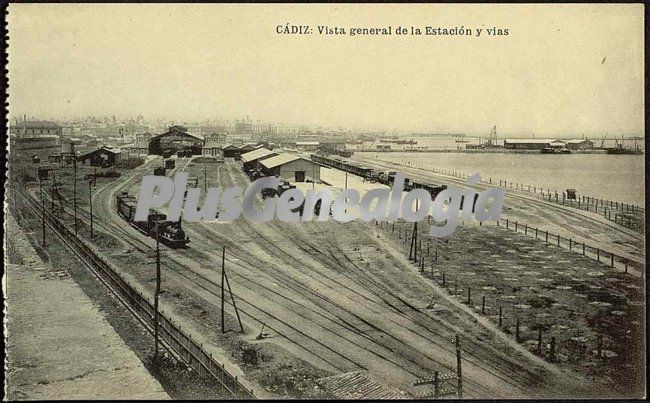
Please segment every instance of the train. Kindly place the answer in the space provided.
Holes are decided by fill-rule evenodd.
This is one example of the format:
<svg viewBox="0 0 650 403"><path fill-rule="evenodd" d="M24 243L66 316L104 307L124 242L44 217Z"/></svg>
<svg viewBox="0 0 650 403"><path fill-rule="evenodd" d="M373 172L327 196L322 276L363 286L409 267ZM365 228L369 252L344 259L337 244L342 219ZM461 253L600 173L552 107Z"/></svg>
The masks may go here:
<svg viewBox="0 0 650 403"><path fill-rule="evenodd" d="M372 182L378 182L389 186L393 185L394 179L397 171L389 171L379 172L372 168L345 159L337 156L327 156L316 154L311 154L311 160L315 163L344 171L362 177L366 180ZM446 185L440 185L422 181L418 182L412 181L408 178L405 178L404 186L404 190L408 191L417 188L422 188L429 191L433 200L440 192L448 188Z"/></svg>
<svg viewBox="0 0 650 403"><path fill-rule="evenodd" d="M178 222L167 221L166 216L152 209L149 214L147 221L134 221L134 219L137 203L135 197L131 196L127 192L122 192L117 198L117 210L119 215L133 227L142 233L155 239L156 237L156 225L158 222L158 240L162 243L174 249L181 248L187 248L190 241L189 237L182 231L180 219Z"/></svg>

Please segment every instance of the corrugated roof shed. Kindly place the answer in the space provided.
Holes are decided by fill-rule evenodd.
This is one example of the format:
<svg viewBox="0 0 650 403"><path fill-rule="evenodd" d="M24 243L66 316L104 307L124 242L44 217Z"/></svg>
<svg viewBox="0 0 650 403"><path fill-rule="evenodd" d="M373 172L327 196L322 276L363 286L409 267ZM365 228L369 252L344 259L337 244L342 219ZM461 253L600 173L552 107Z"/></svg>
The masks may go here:
<svg viewBox="0 0 650 403"><path fill-rule="evenodd" d="M261 161L261 164L268 169L270 169L299 159L303 159L305 158L291 154L283 153Z"/></svg>
<svg viewBox="0 0 650 403"><path fill-rule="evenodd" d="M243 162L249 162L258 160L261 158L277 155L278 154L274 152L265 148L259 148L252 151L248 152L241 155L241 158Z"/></svg>
<svg viewBox="0 0 650 403"><path fill-rule="evenodd" d="M360 371L351 372L319 379L316 382L328 393L339 399L407 399L406 395L395 388L381 384L371 379L364 373Z"/></svg>

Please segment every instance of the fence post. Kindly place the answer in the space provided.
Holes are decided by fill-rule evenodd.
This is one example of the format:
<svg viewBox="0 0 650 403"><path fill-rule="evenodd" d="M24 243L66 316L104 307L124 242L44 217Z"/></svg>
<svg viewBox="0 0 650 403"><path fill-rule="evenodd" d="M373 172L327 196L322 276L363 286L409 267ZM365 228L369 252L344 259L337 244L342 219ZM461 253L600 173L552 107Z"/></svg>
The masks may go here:
<svg viewBox="0 0 650 403"><path fill-rule="evenodd" d="M546 239L545 240L547 244L548 242L548 236L549 234L547 229L546 231Z"/></svg>
<svg viewBox="0 0 650 403"><path fill-rule="evenodd" d="M615 253L611 252L611 267L614 268L614 254Z"/></svg>
<svg viewBox="0 0 650 403"><path fill-rule="evenodd" d="M584 257L585 254L585 248L586 246L584 242L583 241L582 248L582 253Z"/></svg>
<svg viewBox="0 0 650 403"><path fill-rule="evenodd" d="M520 342L520 319L518 318L517 317L516 322L515 337L517 342Z"/></svg>
<svg viewBox="0 0 650 403"><path fill-rule="evenodd" d="M600 250L599 248L595 249L597 250L597 261L600 262Z"/></svg>
<svg viewBox="0 0 650 403"><path fill-rule="evenodd" d="M499 311L498 322L499 326L502 326L502 306L499 306Z"/></svg>
<svg viewBox="0 0 650 403"><path fill-rule="evenodd" d="M572 240L573 239L569 238L569 250L572 251Z"/></svg>
<svg viewBox="0 0 650 403"><path fill-rule="evenodd" d="M538 355L542 356L542 331L541 328L538 332L538 345L537 349Z"/></svg>
<svg viewBox="0 0 650 403"><path fill-rule="evenodd" d="M486 297L484 296L482 296L482 300L481 313L484 314L485 314L485 303Z"/></svg>
<svg viewBox="0 0 650 403"><path fill-rule="evenodd" d="M556 343L555 337L551 337L550 348L550 355L549 360L550 362L554 362L555 360L555 341Z"/></svg>

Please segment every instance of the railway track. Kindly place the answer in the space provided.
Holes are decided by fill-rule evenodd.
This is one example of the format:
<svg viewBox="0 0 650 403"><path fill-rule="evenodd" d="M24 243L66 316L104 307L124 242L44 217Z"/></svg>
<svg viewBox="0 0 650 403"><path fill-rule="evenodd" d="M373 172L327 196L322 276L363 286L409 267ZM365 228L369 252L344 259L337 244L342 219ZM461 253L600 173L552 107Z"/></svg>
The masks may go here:
<svg viewBox="0 0 650 403"><path fill-rule="evenodd" d="M251 293L261 293L271 302L279 305L301 320L321 326L318 322L323 321L340 326L344 330L357 334L354 341L361 349L364 342L378 343L376 339L372 339L349 318L350 314L346 309L320 294L312 291L288 275L269 275L265 273L264 281L259 281L260 274L258 269L261 264L267 265L273 262L250 258L245 248L233 241L229 242L222 235L209 230L201 233L213 240L217 234L222 243L227 245L229 250L227 261L229 266L236 266L238 270L229 270L233 279L238 278L238 291L242 289L242 284L249 284L252 288L247 289ZM333 350L315 338L306 334L273 313L258 307L239 292L234 296L243 303L239 310L250 318L264 324L275 333L301 348L306 338L312 345L330 350L329 359L317 358L325 361L334 368L341 371L364 367L347 356ZM347 291L364 299L365 308L377 311L377 303L382 310L387 308L407 321L413 321L413 317L406 314L412 311L422 315L418 309L407 303L376 282L368 284L361 283L361 288L375 297L370 299L366 294L351 288L337 280L320 273L318 274L328 278L319 280L322 286L344 287ZM194 269L196 262L188 262L184 257L165 257L164 268L175 275L202 289L206 302L215 301L221 286L209 277L216 277L216 273L205 274L205 270ZM353 284L359 284L356 271L364 271L352 262L334 256L331 248L326 248L331 257L327 257L314 245L305 242L304 238L291 234L292 246L299 245L303 253L309 255L319 254L326 265L344 268L349 272L343 277ZM412 353L403 345L385 343L379 346L390 352L397 347L411 354L406 363L391 361L394 365L404 368L416 378L428 373L433 368L445 367L431 358L425 358L414 348ZM122 221L125 227L106 223L99 218L98 222L107 232L122 235L127 244L144 253L151 249L152 240L142 241L143 235L137 233ZM251 238L261 239L267 249L281 253L284 262L295 266L303 263L262 235L246 221L246 231ZM536 378L527 378L519 374L520 368L508 361L492 369L506 374L505 379L497 377L503 382L512 381L508 378L516 379L518 384L534 384L540 381ZM266 285L267 281L278 281L299 295L306 296L312 305L305 311L305 306L299 305L276 290ZM464 359L476 366L489 355L480 355L485 346L470 344L466 348L465 343L463 348L468 352ZM429 327L418 325L422 327L410 331L423 331L431 333L436 337L448 341L454 329L445 328L449 333L439 334ZM493 395L488 391L470 382L466 382L467 391L472 395L480 396ZM108 198L95 198L104 201L104 206L110 206L117 186L105 186L98 194L113 189ZM424 336L425 341L450 353L453 349L443 346L441 341ZM333 318L322 315L331 308L339 313ZM380 292L389 295L396 301L389 301L385 298L375 298ZM202 263L218 257L216 253L209 253ZM204 248L213 248L214 244L202 242L198 246ZM132 182L139 170L121 185L125 186ZM333 249L344 258L348 256L339 247ZM364 323L364 319L358 316L351 319ZM229 171L230 181L234 184L236 180ZM434 320L429 315L418 320ZM273 231L285 230L271 226ZM391 322L396 326L400 326L404 323ZM515 385L519 390L526 390L519 385ZM400 343L400 339L394 339L393 343ZM191 247L197 244L194 237ZM340 361L348 364L341 367ZM106 213L102 208L95 210ZM365 321L366 326L373 325ZM303 351L312 351L303 347ZM244 176L239 172L239 179ZM186 168L188 161L181 170ZM412 369L415 365L417 370Z"/></svg>
<svg viewBox="0 0 650 403"><path fill-rule="evenodd" d="M300 246L302 242L305 243L305 239L307 239L310 237L300 237L294 239L294 244L293 242L292 246L298 245L297 246L305 251L307 255L314 255L310 252L318 250L312 245L310 245L311 250L306 250ZM279 249L286 257L287 264L299 265L303 265L302 260L296 259L289 252ZM254 229L250 228L250 231L252 231L254 236L261 238L268 244L270 248L278 249L277 245L274 244L271 240L267 239L262 235L257 232ZM527 384L533 384L539 382L539 378L535 379L529 378L525 380ZM282 236L287 236L292 232L287 232L282 229L276 229L276 231L282 231ZM234 184L239 185L245 185L245 183L234 183L231 179L231 183L228 183L229 186ZM346 284L333 284L338 287L346 288ZM293 279L288 279L282 278L277 281L289 281ZM354 284L358 283L358 279L352 279L353 281L350 283ZM382 302L383 302L390 306L392 305L387 301L384 298ZM409 306L405 309L414 309L414 306ZM396 326L404 325L399 323L392 323ZM304 293L306 289L302 288L300 292ZM430 366L425 369L425 371L430 371ZM363 299L366 296L362 294L360 295ZM341 264L341 261L337 261L336 264ZM430 339L429 338L429 342L436 342ZM372 310L372 307L366 307L371 310ZM273 223L268 226L273 227ZM328 284L323 284L323 286L328 286ZM385 288L380 291L385 292ZM399 309L396 309L394 305L393 308L399 311ZM400 303L404 303L403 299ZM484 345L479 347L484 348ZM473 360L469 359L470 363ZM239 176L243 178L242 174ZM339 251L344 254L340 249ZM330 277L329 280L333 280ZM411 320L410 316L408 319ZM517 369L522 369L520 368L514 368ZM422 330L421 328L417 330ZM351 279L349 276L348 279ZM329 302L331 301L326 301ZM361 319L363 318L358 318ZM480 351L482 350L477 350Z"/></svg>
<svg viewBox="0 0 650 403"><path fill-rule="evenodd" d="M517 208L524 207L530 208L531 204L537 206L540 211L553 211L567 216L577 221L586 221L600 228L602 233L615 233L623 237L628 244L632 246L634 250L620 250L616 253L622 256L641 263L644 259L643 251L638 249L644 242L643 234L628 230L614 223L607 220L601 220L588 213L541 200L525 195L514 192L508 192L506 195L506 203L508 203L508 199L515 200L520 203L515 205ZM400 170L415 177L422 177L432 180L443 181L449 184L454 184L461 188L467 187L467 183L462 179L433 173L423 170L406 166L399 166ZM372 165L381 169L396 169L395 164L388 162L372 160L373 159L362 158L363 163ZM594 238L586 228L573 228L577 235L592 242L599 242L600 240ZM473 186L475 189L484 190L491 187L487 184L481 183ZM555 225L566 226L566 220L561 223L552 223Z"/></svg>

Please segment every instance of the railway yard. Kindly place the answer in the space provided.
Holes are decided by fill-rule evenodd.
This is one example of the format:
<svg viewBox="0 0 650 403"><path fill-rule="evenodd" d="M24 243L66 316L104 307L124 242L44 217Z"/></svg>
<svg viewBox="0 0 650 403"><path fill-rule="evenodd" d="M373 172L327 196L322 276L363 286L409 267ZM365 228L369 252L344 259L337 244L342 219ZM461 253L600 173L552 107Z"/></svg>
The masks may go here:
<svg viewBox="0 0 650 403"><path fill-rule="evenodd" d="M462 351L462 398L535 398L641 396L644 381L645 259L643 234L585 211L552 203L537 195L508 189L500 223L464 222L449 238L429 238L426 220L414 232L413 223L337 222L251 222L241 218L230 223L208 222L182 222L182 229L190 240L186 248L161 247L160 310L190 334L256 397L285 398L331 397L321 379L359 370L399 397L427 396L427 387L412 384L439 374L457 374L458 348ZM137 196L142 178L163 164L160 156L149 156L141 166L121 170L119 178L98 178L92 191L93 239L89 238L90 219L84 169L77 170L78 237L83 239L133 287L152 299L156 289L155 239L135 229L117 212L117 197L124 192ZM17 192L15 210L38 244L41 207L70 229L74 226L72 168L64 167L57 172L61 195L53 201L47 187L43 189L45 206L39 206L41 195L36 181ZM246 187L251 183L239 161L179 157L167 176L183 171L198 179L197 187ZM380 171L395 170L414 180L456 187L467 187L465 179L428 170L355 156L351 161ZM299 188L328 187L335 193L346 187L362 189L384 186L328 166L321 167L322 184L296 183ZM224 324L219 316L223 289L222 264L226 268L232 296L226 291ZM558 244L543 238L541 230L558 235ZM596 252L583 253L582 244L601 248ZM570 239L568 247L558 246L560 237ZM490 186L485 179L474 188L483 190ZM511 225L526 225L526 232Z"/></svg>

